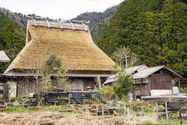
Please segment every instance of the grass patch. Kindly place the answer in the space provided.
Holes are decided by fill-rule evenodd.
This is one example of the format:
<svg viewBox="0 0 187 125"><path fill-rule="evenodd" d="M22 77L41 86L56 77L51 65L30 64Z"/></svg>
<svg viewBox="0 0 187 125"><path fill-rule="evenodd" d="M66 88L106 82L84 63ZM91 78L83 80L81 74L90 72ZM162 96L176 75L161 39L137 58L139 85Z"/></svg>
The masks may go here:
<svg viewBox="0 0 187 125"><path fill-rule="evenodd" d="M13 107L9 106L7 107L7 111L4 111L9 113L12 112L20 112L18 113L23 112L29 112L29 110L23 107L17 106Z"/></svg>
<svg viewBox="0 0 187 125"><path fill-rule="evenodd" d="M153 123L149 120L145 120L147 121L143 121L142 124L151 124Z"/></svg>
<svg viewBox="0 0 187 125"><path fill-rule="evenodd" d="M180 121L179 120L177 121L171 121L161 120L163 121L159 121L158 124L162 124L171 125L180 125ZM184 120L183 122L183 125L187 125L187 122L186 124Z"/></svg>

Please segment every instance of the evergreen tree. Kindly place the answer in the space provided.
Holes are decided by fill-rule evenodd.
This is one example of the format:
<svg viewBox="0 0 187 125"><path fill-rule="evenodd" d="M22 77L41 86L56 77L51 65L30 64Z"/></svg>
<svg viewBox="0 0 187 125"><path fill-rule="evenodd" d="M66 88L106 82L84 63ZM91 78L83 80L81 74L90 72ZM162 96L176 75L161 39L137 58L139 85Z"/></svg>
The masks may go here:
<svg viewBox="0 0 187 125"><path fill-rule="evenodd" d="M5 15L1 13L0 14L0 22L3 22L1 23L0 24L0 50L4 50L12 62L13 60L22 49L24 47L25 43L25 28L24 28L13 22L10 18ZM0 73L3 73L6 69L8 67L9 63L4 63L0 62Z"/></svg>
<svg viewBox="0 0 187 125"><path fill-rule="evenodd" d="M119 6L117 11L112 17L109 26L105 26L102 32L102 35L100 39L98 39L97 44L101 49L113 59L113 54L114 50L120 46L128 46L132 52L134 52L138 55L139 59L139 64L145 64L149 66L164 65L172 69L187 78L187 41L186 43L187 37L186 29L187 27L187 4L181 0L126 0Z"/></svg>

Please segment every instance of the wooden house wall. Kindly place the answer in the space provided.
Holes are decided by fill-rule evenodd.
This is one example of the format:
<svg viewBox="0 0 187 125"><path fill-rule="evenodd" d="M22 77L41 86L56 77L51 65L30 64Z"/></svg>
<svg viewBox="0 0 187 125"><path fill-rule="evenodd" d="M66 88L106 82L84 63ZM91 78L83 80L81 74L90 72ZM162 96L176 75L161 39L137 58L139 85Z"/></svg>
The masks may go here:
<svg viewBox="0 0 187 125"><path fill-rule="evenodd" d="M89 86L94 89L94 78L70 78L72 79L68 79L67 83L69 86L69 90L75 91L73 90L87 91L87 87ZM35 93L35 87L36 85L34 80L29 78L23 78L18 80L17 89L17 96L29 96L29 93ZM55 85L56 85L56 80L52 80L52 84Z"/></svg>
<svg viewBox="0 0 187 125"><path fill-rule="evenodd" d="M35 93L35 88L36 84L35 84L34 80L32 80L28 78L21 78L23 79L19 79L17 86L17 96L29 96L29 93Z"/></svg>
<svg viewBox="0 0 187 125"><path fill-rule="evenodd" d="M149 94L149 84L148 83L144 83L142 84L137 84L133 85L135 86L134 90L135 88L135 93L133 92L137 98L141 97L142 96L148 96Z"/></svg>
<svg viewBox="0 0 187 125"><path fill-rule="evenodd" d="M150 90L155 89L160 89L164 90L164 89L168 90L172 90L172 76L169 74L154 74L149 77Z"/></svg>
<svg viewBox="0 0 187 125"><path fill-rule="evenodd" d="M79 78L70 78L72 79L68 79L67 84L69 85L69 89L73 91L75 90L78 91L76 90L83 91L84 91L84 83L83 79Z"/></svg>

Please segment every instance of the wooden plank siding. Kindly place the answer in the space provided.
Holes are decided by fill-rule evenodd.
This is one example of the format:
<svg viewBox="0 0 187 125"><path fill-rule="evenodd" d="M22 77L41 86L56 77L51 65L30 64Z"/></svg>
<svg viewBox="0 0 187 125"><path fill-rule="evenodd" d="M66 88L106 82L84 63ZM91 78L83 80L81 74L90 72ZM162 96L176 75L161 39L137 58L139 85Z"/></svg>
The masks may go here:
<svg viewBox="0 0 187 125"><path fill-rule="evenodd" d="M142 84L136 84L134 85L136 90L135 91L136 97L140 98L142 96L148 96L150 92L149 91L149 84L148 83L144 83Z"/></svg>
<svg viewBox="0 0 187 125"><path fill-rule="evenodd" d="M87 91L87 88L88 86L92 88L93 90L94 88L94 78L84 78L84 91Z"/></svg>
<svg viewBox="0 0 187 125"><path fill-rule="evenodd" d="M23 79L19 79L19 81L17 85L17 95L20 96L29 96L29 93L35 93L35 82L34 81L27 78L21 78Z"/></svg>
<svg viewBox="0 0 187 125"><path fill-rule="evenodd" d="M171 75L167 74L154 74L149 77L150 90L155 89L163 89L164 91L164 89L168 90L172 90L172 79Z"/></svg>

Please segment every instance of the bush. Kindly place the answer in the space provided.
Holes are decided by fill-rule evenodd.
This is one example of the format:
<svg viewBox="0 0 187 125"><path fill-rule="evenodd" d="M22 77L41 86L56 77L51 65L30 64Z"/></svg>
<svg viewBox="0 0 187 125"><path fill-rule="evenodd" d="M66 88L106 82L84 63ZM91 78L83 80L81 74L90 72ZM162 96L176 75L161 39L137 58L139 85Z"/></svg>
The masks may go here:
<svg viewBox="0 0 187 125"><path fill-rule="evenodd" d="M101 95L103 100L114 100L116 97L116 95L113 89L113 87L109 86L103 86L102 89L102 93L100 92Z"/></svg>
<svg viewBox="0 0 187 125"><path fill-rule="evenodd" d="M120 99L128 99L128 94L130 90L133 86L133 79L134 78L130 77L127 76L125 71L123 69L122 71L118 71L116 75L117 79L118 79L116 83L114 85L113 83L113 88L114 92L118 95Z"/></svg>

